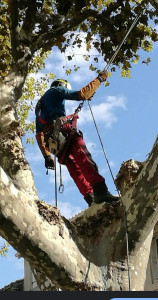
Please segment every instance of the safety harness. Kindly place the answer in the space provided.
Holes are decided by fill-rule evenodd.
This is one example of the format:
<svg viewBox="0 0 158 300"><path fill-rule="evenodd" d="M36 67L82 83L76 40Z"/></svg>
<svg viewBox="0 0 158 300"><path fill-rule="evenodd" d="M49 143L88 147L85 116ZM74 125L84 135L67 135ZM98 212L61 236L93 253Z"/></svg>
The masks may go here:
<svg viewBox="0 0 158 300"><path fill-rule="evenodd" d="M72 114L61 118L61 125L62 123L61 130L62 133L62 127L64 132L64 125L68 124L72 124L69 127L69 133L67 138L66 141L65 145L62 152L58 156L58 160L60 164L65 164L69 151L70 144L73 142L76 136L82 136L82 132L81 131L77 129L77 119L79 118L78 114L79 112L82 108L84 103L80 103L78 107L76 108L74 113Z"/></svg>
<svg viewBox="0 0 158 300"><path fill-rule="evenodd" d="M80 103L78 107L75 109L74 113L67 116L64 116L51 121L46 121L41 118L42 101L43 97L41 97L39 101L37 106L38 110L38 118L39 122L45 125L44 128L44 134L46 146L50 149L48 150L57 157L58 157L58 162L61 164L65 164L68 156L69 150L70 145L77 135L82 135L81 131L78 130L77 127L78 112L82 109L84 102Z"/></svg>

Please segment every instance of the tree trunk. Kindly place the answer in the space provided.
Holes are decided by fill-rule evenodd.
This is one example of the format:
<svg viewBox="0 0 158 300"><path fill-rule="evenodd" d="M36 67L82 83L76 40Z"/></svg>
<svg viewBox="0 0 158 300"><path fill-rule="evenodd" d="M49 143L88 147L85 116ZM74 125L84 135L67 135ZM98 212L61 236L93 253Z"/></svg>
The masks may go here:
<svg viewBox="0 0 158 300"><path fill-rule="evenodd" d="M24 156L24 151L22 143L21 138L22 133L17 119L16 108L16 103L22 93L22 88L25 81L27 70L27 66L24 67L22 72L15 67L0 85L0 140L0 164L4 170L13 181L15 185L24 190L37 197L37 192L35 186L33 177L29 165Z"/></svg>

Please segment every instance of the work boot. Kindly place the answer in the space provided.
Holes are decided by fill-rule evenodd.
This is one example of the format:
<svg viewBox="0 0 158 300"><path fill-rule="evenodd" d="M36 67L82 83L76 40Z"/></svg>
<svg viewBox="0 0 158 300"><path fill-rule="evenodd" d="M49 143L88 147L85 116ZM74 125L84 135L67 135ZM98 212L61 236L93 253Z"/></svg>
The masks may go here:
<svg viewBox="0 0 158 300"><path fill-rule="evenodd" d="M91 193L87 194L87 196L85 198L85 200L90 208L91 205L94 201L94 194L92 193Z"/></svg>
<svg viewBox="0 0 158 300"><path fill-rule="evenodd" d="M108 190L107 192L101 195L94 196L94 203L99 203L97 204L105 202L107 203L110 203L114 201L118 201L119 200L119 196L113 196Z"/></svg>
<svg viewBox="0 0 158 300"><path fill-rule="evenodd" d="M93 185L94 197L94 203L104 203L102 202L110 203L114 201L118 201L119 199L119 197L118 196L114 196L109 192L107 187L104 181L100 182L99 182Z"/></svg>

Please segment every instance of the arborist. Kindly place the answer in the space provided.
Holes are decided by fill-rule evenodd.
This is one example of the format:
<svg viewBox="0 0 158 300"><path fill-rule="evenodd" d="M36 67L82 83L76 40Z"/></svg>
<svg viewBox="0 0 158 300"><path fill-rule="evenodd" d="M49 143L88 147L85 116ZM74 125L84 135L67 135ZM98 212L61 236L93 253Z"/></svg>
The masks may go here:
<svg viewBox="0 0 158 300"><path fill-rule="evenodd" d="M79 190L90 207L92 202L97 203L117 201L118 197L113 195L109 192L104 178L99 174L97 166L87 148L84 142L82 132L76 128L76 116L71 114L71 118L66 116L65 105L65 100L74 100L81 101L90 100L95 92L102 82L106 81L107 75L103 70L95 79L78 91L72 90L68 81L63 79L57 79L52 83L50 88L45 93L37 103L35 110L36 118L36 138L37 142L45 160L45 167L48 169L54 169L54 161L51 153L55 154L60 164L65 164L68 170L70 175L73 179ZM50 151L51 147L49 143L51 141L53 146L57 140L60 149L54 148L54 152ZM50 138L52 133L52 139Z"/></svg>

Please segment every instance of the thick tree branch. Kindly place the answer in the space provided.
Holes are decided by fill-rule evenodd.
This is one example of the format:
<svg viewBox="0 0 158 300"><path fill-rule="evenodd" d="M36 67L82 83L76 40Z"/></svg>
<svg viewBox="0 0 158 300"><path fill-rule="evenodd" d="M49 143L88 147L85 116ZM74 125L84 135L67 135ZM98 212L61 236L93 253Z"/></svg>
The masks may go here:
<svg viewBox="0 0 158 300"><path fill-rule="evenodd" d="M151 4L156 10L158 13L158 1L156 0L151 0L149 1Z"/></svg>
<svg viewBox="0 0 158 300"><path fill-rule="evenodd" d="M45 274L40 272L36 269L35 269L33 265L30 264L31 269L34 276L36 280L37 284L41 291L57 291L58 289L52 282L49 278L45 276Z"/></svg>
<svg viewBox="0 0 158 300"><path fill-rule="evenodd" d="M134 175L135 177L135 182L129 185L129 181L131 176L127 176L119 178L116 181L117 185L121 181L122 187L128 186L130 189L126 191L125 195L123 195L122 200L126 208L127 214L127 222L129 230L129 246L131 251L137 251L139 243L143 241L151 231L151 227L153 229L158 220L157 212L158 206L158 180L157 182L158 174L158 160L157 156L158 150L158 136L148 158L144 163L140 163L141 167L138 176ZM136 161L137 167L138 165Z"/></svg>
<svg viewBox="0 0 158 300"><path fill-rule="evenodd" d="M40 9L41 8L39 13L41 13L41 11L43 4L44 0L40 3L36 3L38 2L36 0L32 0L27 2L26 13L20 33L20 38L25 45L30 46L31 41L32 37L33 31L35 28L36 21L36 17L39 7ZM40 4L40 7L39 6Z"/></svg>
<svg viewBox="0 0 158 300"><path fill-rule="evenodd" d="M17 0L8 0L8 9L10 21L10 25L11 41L13 57L15 61L17 60L17 56L19 44L19 34L18 27L19 19L18 2Z"/></svg>
<svg viewBox="0 0 158 300"><path fill-rule="evenodd" d="M96 265L98 266L102 266L106 265L109 260L109 257L114 257L116 248L114 244L114 237L118 228L119 228L123 235L125 235L123 206L120 203L120 201L112 204L103 203L99 205L98 204L94 204L88 209L81 213L77 216L72 218L71 222L75 227L75 231L77 231L77 235L71 228L72 234L72 238L75 234L75 242L83 255ZM101 256L97 254L102 253Z"/></svg>
<svg viewBox="0 0 158 300"><path fill-rule="evenodd" d="M9 0L8 3L8 9L10 20L10 26L11 42L13 58L13 63L18 64L19 68L19 69L27 66L28 62L31 58L31 53L29 47L28 48L29 44L25 41L24 43L24 37L22 41L22 36L20 36L20 22L23 22L20 18L20 14L19 1L17 0ZM36 0L29 2L29 6L27 10L24 25L23 23L24 27L22 30L23 34L25 33L25 37L27 36L26 40L28 41L31 40L33 27L35 26L35 21L33 22L33 16L34 9L36 10ZM26 16L29 20L29 25L28 22L26 27ZM28 32L26 32L23 30L27 28L28 29L29 28Z"/></svg>
<svg viewBox="0 0 158 300"><path fill-rule="evenodd" d="M80 24L89 17L93 17L97 18L98 14L97 11L96 11L89 9L80 14L80 11L76 17L76 15L74 16L70 19L66 19L58 28L48 31L44 32L45 33L40 34L33 38L33 48L37 50L43 47L47 42L54 44L58 37L63 35L69 31L74 30L74 28Z"/></svg>
<svg viewBox="0 0 158 300"><path fill-rule="evenodd" d="M130 252L138 251L138 248L143 241L147 238L151 231L154 227L158 220L157 212L158 206L158 180L157 182L158 174L158 160L157 156L158 150L158 136L147 160L139 165L141 166L138 176L134 174L135 178L135 182L132 182L129 186L129 177L125 172L125 176L120 178L123 188L126 184L129 188L126 192L122 197L122 202L126 210L127 217L127 221L129 240L129 248ZM113 217L117 218L117 213L121 218L122 220L120 224L118 224L119 228L115 237L116 239L121 241L121 244L116 247L121 247L122 255L126 253L126 250L124 246L126 243L125 236L125 232L123 228L125 229L125 216L122 210L122 214L120 211L121 207L116 203L115 213L112 213L112 206L109 206L109 209L104 214L106 222L113 220ZM73 221L78 230L80 236L85 231L89 237L92 229L90 225L92 219L92 225L95 221L94 216L89 220L90 216L85 213ZM88 243L91 239L92 244L92 250L96 251L93 243L93 239L89 238ZM105 246L110 243L106 237L105 242ZM99 259L103 259L105 262L105 257L103 256ZM101 236L97 231L96 236ZM95 224L96 232L98 227ZM85 229L85 224L89 226ZM100 225L99 229L101 230L101 220ZM96 219L99 220L99 214ZM95 234L95 229L92 233ZM116 180L117 184L118 184L118 179ZM103 223L103 216L101 219ZM96 260L95 262L97 265L98 263ZM84 251L81 248L80 251ZM131 173L130 177L133 175ZM107 252L106 257L107 259Z"/></svg>
<svg viewBox="0 0 158 300"><path fill-rule="evenodd" d="M61 217L57 209L36 200L31 195L18 190L1 168L0 209L0 234L23 256L40 272L44 273L55 285L67 290L85 290L89 289L98 290L103 286L102 268L107 265L110 273L114 268L118 272L122 272L122 277L127 279L126 246L126 234L124 208L119 201L110 205L105 203L99 205L95 204L79 215L69 221ZM152 235L152 231L157 221L157 207L158 199L157 190L158 160L157 156L158 148L158 139L157 139L148 159L144 164L142 169L138 176L134 185L122 198L127 214L127 218L129 245L130 265L132 276L135 274L133 270L137 267L138 262L134 257L138 255L141 258L146 248L146 263L147 263ZM88 277L88 282L85 283L85 276L89 260L91 265ZM114 273L112 277L115 283L115 290L117 290L117 277ZM125 285L123 288L127 290L127 281L122 279ZM106 287L110 289L111 285L111 278ZM143 289L144 276L142 277L141 289ZM142 270L144 275L146 268L145 263ZM138 270L141 276L142 271ZM95 282L97 276L97 286Z"/></svg>
<svg viewBox="0 0 158 300"><path fill-rule="evenodd" d="M59 286L66 290L79 290L80 288L85 289L88 287L98 290L102 285L101 271L92 263L88 278L89 283L85 283L85 278L88 261L80 252L72 238L68 229L60 215L58 210L52 207L45 212L45 205L41 208L31 195L16 188L14 184L1 168L0 177L0 235L7 240L8 240L11 245L39 271L44 273L56 286ZM101 279L99 281L96 285L95 276Z"/></svg>

